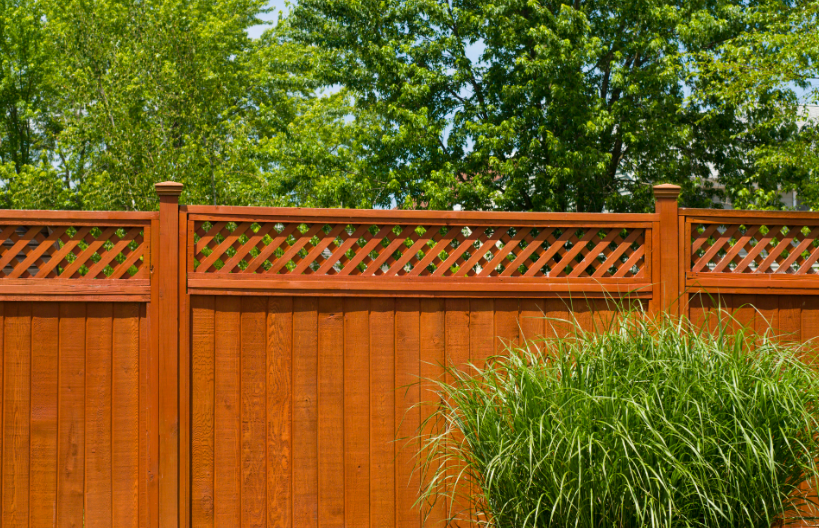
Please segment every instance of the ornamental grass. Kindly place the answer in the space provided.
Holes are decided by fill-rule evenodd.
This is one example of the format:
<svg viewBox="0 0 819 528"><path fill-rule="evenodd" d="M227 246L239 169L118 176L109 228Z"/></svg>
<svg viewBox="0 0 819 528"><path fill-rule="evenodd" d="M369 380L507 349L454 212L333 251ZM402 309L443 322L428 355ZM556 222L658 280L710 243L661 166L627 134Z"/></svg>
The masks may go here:
<svg viewBox="0 0 819 528"><path fill-rule="evenodd" d="M705 331L684 320L665 317L652 320L640 313L630 313L603 329L584 331L575 324L571 336L527 342L489 360L483 368L449 369L449 383L435 381L441 399L422 428L423 450L419 468L426 482L421 499L427 506L444 500L450 519L467 519L498 528L730 528L765 528L802 522L819 527L812 515L817 496L803 491L809 485L818 490L819 430L819 377L807 345L789 345L772 335L758 335L745 329L732 332L729 316L713 331Z"/></svg>

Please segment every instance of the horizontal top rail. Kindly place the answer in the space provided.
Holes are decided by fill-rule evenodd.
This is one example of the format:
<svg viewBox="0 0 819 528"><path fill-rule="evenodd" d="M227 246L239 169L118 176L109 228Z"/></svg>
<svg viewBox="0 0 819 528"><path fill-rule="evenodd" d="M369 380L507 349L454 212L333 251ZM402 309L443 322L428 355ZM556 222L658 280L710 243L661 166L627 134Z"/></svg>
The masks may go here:
<svg viewBox="0 0 819 528"><path fill-rule="evenodd" d="M367 222L376 220L380 223L399 224L410 222L422 222L426 225L456 225L466 223L481 225L527 226L541 224L559 225L614 226L650 227L649 223L658 221L658 215L651 213L624 214L620 213L550 213L516 212L496 212L413 210L386 210L295 208L240 207L227 206L187 206L179 209L187 212L192 220L255 221L259 222L272 221L298 221L321 220L329 222Z"/></svg>
<svg viewBox="0 0 819 528"><path fill-rule="evenodd" d="M722 222L726 220L737 221L744 221L744 220L756 222L763 221L776 221L779 223L791 221L796 221L819 222L819 212L789 211L764 211L742 210L707 209L691 208L681 208L679 211L680 216L689 217L695 217L705 222Z"/></svg>
<svg viewBox="0 0 819 528"><path fill-rule="evenodd" d="M0 223L18 222L27 225L50 225L67 224L76 225L123 225L128 226L147 225L159 217L157 212L98 211L62 211L40 210L16 210L0 209Z"/></svg>

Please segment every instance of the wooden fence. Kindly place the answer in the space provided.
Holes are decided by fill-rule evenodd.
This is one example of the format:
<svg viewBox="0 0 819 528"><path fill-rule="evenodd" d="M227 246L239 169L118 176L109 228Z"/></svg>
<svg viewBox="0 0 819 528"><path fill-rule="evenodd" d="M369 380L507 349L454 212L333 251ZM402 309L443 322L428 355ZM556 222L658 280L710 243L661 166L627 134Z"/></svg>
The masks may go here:
<svg viewBox="0 0 819 528"><path fill-rule="evenodd" d="M177 205L182 186L170 182L158 185L159 213L0 212L0 406L1 526L276 527L421 527L423 513L413 506L421 479L413 469L418 446L402 441L418 429L427 411L415 404L433 397L430 385L415 381L443 376L443 364L481 363L508 342L563 331L542 318L575 318L587 328L616 314L613 297L688 316L707 325L718 304L735 312L738 323L761 329L771 326L791 340L807 340L819 336L819 214L677 209L678 187L657 186L655 214L582 214L282 209ZM437 504L427 526L440 526L457 505Z"/></svg>

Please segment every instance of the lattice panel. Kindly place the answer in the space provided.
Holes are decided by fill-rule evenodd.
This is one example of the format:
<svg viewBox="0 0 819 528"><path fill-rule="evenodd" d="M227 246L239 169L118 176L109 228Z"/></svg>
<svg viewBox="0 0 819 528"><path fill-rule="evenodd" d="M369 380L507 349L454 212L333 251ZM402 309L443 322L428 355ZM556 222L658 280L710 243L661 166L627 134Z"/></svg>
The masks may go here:
<svg viewBox="0 0 819 528"><path fill-rule="evenodd" d="M703 273L762 274L787 274L802 275L819 273L819 226L744 224L700 224L696 223L692 225L691 240L691 271Z"/></svg>
<svg viewBox="0 0 819 528"><path fill-rule="evenodd" d="M193 270L200 273L255 273L283 275L437 277L551 277L628 278L645 276L645 229L639 228L516 227L454 226L300 223L198 222L194 224Z"/></svg>
<svg viewBox="0 0 819 528"><path fill-rule="evenodd" d="M0 278L17 279L39 278L86 279L127 279L148 278L149 267L146 263L147 247L144 227L84 226L46 226L0 225Z"/></svg>

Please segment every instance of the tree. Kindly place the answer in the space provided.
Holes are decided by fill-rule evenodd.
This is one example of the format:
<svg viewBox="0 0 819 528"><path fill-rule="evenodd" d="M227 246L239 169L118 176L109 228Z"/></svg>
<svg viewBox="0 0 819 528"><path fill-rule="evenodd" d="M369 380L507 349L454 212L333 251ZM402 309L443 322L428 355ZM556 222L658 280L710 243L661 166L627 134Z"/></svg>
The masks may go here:
<svg viewBox="0 0 819 528"><path fill-rule="evenodd" d="M269 204L282 202L276 168L282 166L268 145L290 141L290 148L297 148L289 129L300 112L310 112L318 85L310 76L313 65L303 47L282 39L285 23L256 40L249 38L246 29L260 22L259 16L267 11L267 0L17 0L3 8L0 42L4 47L0 102L5 110L0 148L0 177L6 207L146 210L157 207L153 183L170 179L185 183L184 201L191 203L237 204Z"/></svg>
<svg viewBox="0 0 819 528"><path fill-rule="evenodd" d="M764 16L778 10L799 13L816 2L711 0L676 2L660 0L597 0L567 4L548 0L301 0L290 19L293 40L324 51L321 78L325 84L343 86L354 100L356 114L379 126L354 126L359 157L367 155L359 187L368 193L365 203L411 207L449 208L458 202L467 208L520 210L639 211L651 208L651 183L680 183L685 206L707 206L724 192L709 181L716 174L735 200L749 181L770 193L786 182L804 182L809 177L803 167L789 167L785 176L765 162L801 140L794 116L782 114L769 96L757 91L753 113L735 99L720 97L714 77L701 70L711 61L717 61L733 43L753 33L765 38L783 33L775 19ZM776 50L761 45L754 51L771 61ZM793 87L779 87L780 97L794 97Z"/></svg>
<svg viewBox="0 0 819 528"><path fill-rule="evenodd" d="M52 166L50 154L54 146L52 133L57 126L53 116L56 94L51 43L46 37L42 21L45 15L43 4L38 0L0 0L0 181L4 182L4 188L7 205L14 207L37 206L70 208L77 207L72 195L63 191L68 182L61 181Z"/></svg>
<svg viewBox="0 0 819 528"><path fill-rule="evenodd" d="M717 54L700 53L695 57L703 89L695 96L701 101L710 100L713 115L733 107L749 126L741 128L733 139L747 144L747 154L752 161L754 170L736 174L732 179L726 179L726 188L733 203L741 208L780 208L779 191L796 190L803 205L819 210L819 121L808 113L809 105L819 105L819 31L819 1L788 3L766 2L748 14L749 28L722 44Z"/></svg>

